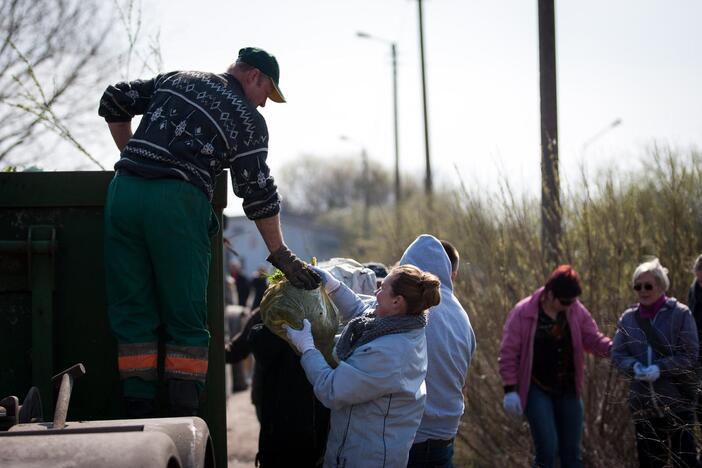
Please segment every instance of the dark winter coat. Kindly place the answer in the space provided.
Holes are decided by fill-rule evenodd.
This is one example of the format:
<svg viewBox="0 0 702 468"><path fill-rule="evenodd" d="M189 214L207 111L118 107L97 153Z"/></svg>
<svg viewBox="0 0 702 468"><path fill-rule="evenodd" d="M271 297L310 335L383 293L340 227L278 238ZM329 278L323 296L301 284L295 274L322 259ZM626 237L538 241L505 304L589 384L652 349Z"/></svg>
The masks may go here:
<svg viewBox="0 0 702 468"><path fill-rule="evenodd" d="M249 335L249 342L258 366L257 370L261 395L257 398L261 417L261 427L259 435L259 450L257 457L262 468L275 467L310 467L321 466L322 458L324 454L329 426L329 411L315 397L311 386L300 363L300 358L291 348L289 344L274 334L261 323L253 327Z"/></svg>
<svg viewBox="0 0 702 468"><path fill-rule="evenodd" d="M678 382L680 374L692 372L698 356L698 341L697 328L689 309L674 298L669 298L651 321L652 328L658 333L659 341L663 343L669 352L667 356L657 356L639 325L635 315L639 305L631 307L624 312L619 321L612 350L612 361L619 371L631 379L629 401L630 407L634 413L649 414L666 409L676 412L692 410L692 402L682 396ZM653 384L633 379L634 373L633 366L638 362L645 366L655 363L660 369L660 377Z"/></svg>

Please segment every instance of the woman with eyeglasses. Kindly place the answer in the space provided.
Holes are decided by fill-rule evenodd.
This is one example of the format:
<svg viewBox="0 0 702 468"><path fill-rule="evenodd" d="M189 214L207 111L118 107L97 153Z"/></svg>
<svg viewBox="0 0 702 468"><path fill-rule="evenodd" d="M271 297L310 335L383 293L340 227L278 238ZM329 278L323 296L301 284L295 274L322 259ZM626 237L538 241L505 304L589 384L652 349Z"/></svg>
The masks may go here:
<svg viewBox="0 0 702 468"><path fill-rule="evenodd" d="M669 286L667 270L662 267L658 258L638 265L634 273L632 285L639 302L624 312L619 321L612 352L612 361L622 374L630 378L629 405L635 425L636 443L640 467L667 467L669 458L673 467L696 467L696 445L694 435L694 410L697 379L694 369L698 354L698 339L696 325L688 308L665 294Z"/></svg>
<svg viewBox="0 0 702 468"><path fill-rule="evenodd" d="M503 406L508 415L518 417L525 414L530 427L536 453L533 466L543 468L555 467L558 453L561 468L582 467L580 446L583 428L583 405L581 397L584 379L584 353L588 352L604 358L609 355L611 340L600 332L590 313L578 299L583 289L577 272L569 265L560 265L551 273L545 285L517 304L509 314L503 330L499 359L499 368L505 391Z"/></svg>

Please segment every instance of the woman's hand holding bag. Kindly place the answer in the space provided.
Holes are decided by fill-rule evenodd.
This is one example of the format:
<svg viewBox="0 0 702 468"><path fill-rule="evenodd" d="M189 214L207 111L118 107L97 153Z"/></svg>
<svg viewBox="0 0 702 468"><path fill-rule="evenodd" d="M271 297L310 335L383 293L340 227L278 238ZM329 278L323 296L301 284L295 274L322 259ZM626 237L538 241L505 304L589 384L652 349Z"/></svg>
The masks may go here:
<svg viewBox="0 0 702 468"><path fill-rule="evenodd" d="M295 329L286 324L281 325L285 330L288 337L300 354L302 354L311 349L315 349L314 341L312 335L310 322L307 319L303 319L303 327L300 331Z"/></svg>

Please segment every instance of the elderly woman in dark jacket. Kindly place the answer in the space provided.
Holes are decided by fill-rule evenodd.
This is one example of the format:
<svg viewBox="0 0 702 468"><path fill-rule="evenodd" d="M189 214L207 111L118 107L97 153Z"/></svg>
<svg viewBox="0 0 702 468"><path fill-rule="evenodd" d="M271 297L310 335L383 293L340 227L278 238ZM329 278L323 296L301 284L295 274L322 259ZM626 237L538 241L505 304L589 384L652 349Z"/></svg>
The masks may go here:
<svg viewBox="0 0 702 468"><path fill-rule="evenodd" d="M612 361L623 374L631 378L629 404L635 424L637 450L640 467L666 467L670 455L673 466L696 467L696 448L693 430L694 424L694 397L685 377L693 375L698 353L698 339L696 325L688 308L673 298L666 297L665 292L670 286L666 271L655 258L638 266L633 276L633 287L638 297L639 303L626 310L619 321L612 351Z"/></svg>

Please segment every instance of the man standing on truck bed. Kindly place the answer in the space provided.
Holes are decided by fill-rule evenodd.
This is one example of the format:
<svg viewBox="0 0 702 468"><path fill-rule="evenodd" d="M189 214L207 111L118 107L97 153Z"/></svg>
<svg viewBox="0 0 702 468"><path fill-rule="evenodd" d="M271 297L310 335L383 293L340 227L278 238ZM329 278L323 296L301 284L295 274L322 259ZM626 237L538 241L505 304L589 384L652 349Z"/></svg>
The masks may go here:
<svg viewBox="0 0 702 468"><path fill-rule="evenodd" d="M105 206L105 256L109 320L118 341L118 365L123 384L127 417L147 417L153 415L157 375L157 327L163 325L166 335L165 377L168 382L171 415L195 415L207 373L209 334L206 323L206 294L210 257L210 239L219 227L210 205L217 175L226 167L230 168L234 193L242 199L245 216L254 221L270 252L269 262L280 269L294 286L311 290L318 286L320 278L285 246L279 221L280 199L267 165L268 132L265 120L256 109L270 99L275 102L286 102L278 87L279 67L276 58L262 49L248 47L240 50L237 60L222 74L199 72L169 72L144 81L123 82L107 88L100 101L99 115L105 118L122 158L115 164L116 174L110 185ZM131 119L142 113L142 120L132 136Z"/></svg>

